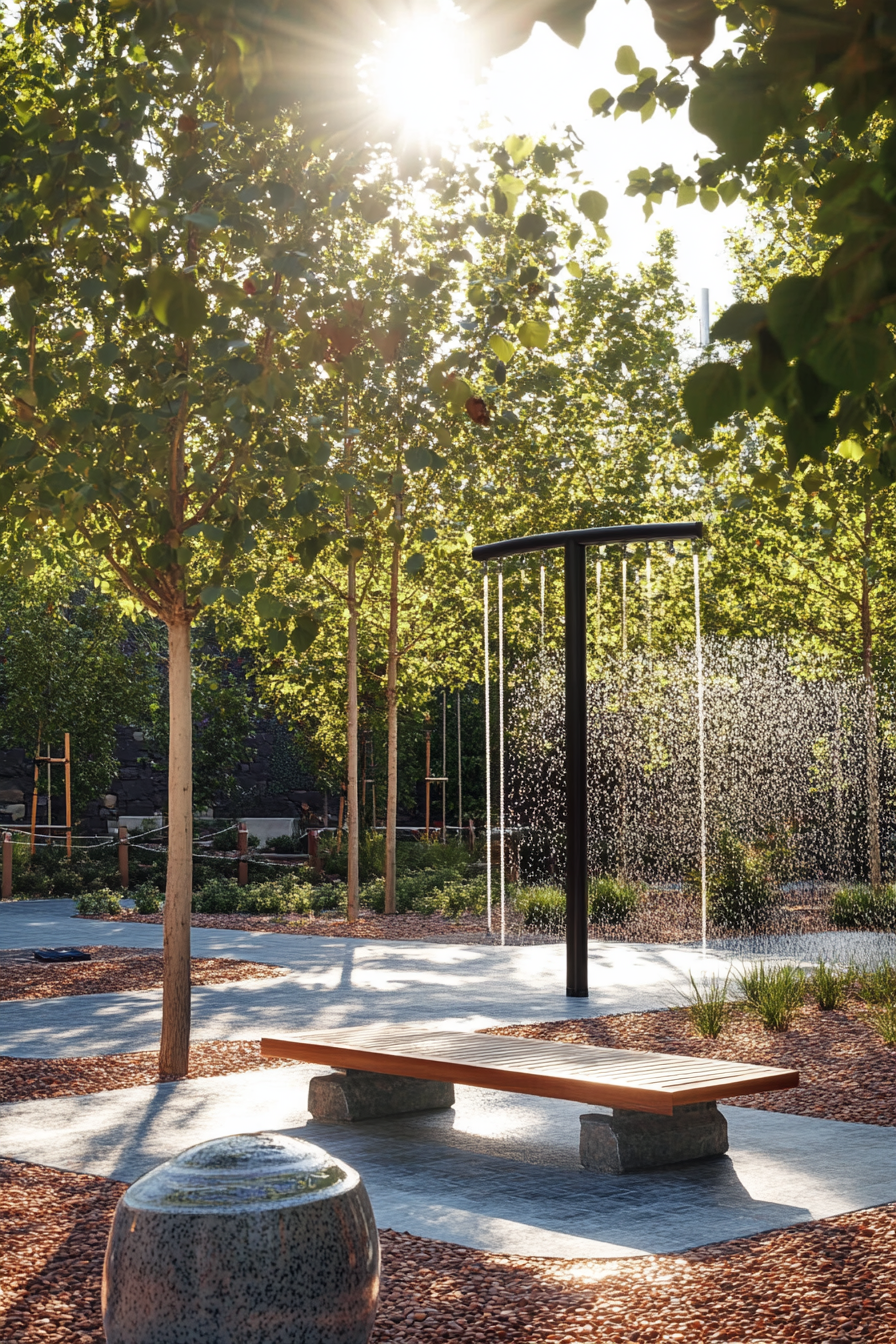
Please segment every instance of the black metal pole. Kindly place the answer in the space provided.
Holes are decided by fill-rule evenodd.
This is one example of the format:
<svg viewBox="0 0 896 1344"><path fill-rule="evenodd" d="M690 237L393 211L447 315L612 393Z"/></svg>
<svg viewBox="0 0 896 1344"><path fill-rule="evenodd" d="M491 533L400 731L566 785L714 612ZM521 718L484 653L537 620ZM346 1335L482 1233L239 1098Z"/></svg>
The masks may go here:
<svg viewBox="0 0 896 1344"><path fill-rule="evenodd" d="M565 716L567 796L566 835L567 844L566 891L567 997L588 997L587 754L587 656L586 633L586 545L570 540L565 547L565 651L566 693Z"/></svg>

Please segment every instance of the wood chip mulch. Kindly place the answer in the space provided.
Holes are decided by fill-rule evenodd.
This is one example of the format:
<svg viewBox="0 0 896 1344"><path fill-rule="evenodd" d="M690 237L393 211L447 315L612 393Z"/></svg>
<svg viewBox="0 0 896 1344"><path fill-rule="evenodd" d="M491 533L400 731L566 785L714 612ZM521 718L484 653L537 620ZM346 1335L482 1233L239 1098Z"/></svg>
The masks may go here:
<svg viewBox="0 0 896 1344"><path fill-rule="evenodd" d="M116 1090L171 1080L159 1075L157 1050L83 1057L41 1059L0 1056L0 1104ZM188 1078L211 1077L266 1068L290 1067L293 1061L262 1058L259 1052L260 1040L248 1041L211 1041L191 1043Z"/></svg>
<svg viewBox="0 0 896 1344"><path fill-rule="evenodd" d="M482 943L495 941L487 933L484 917L465 915L458 921L439 915L404 914L388 916L363 911L358 921L350 922L341 918L325 918L286 916L261 916L233 914L192 914L191 927L280 933L318 937L395 940L419 940L455 943ZM124 910L121 915L84 917L119 922L162 924L162 915L143 916ZM557 940L526 937L518 940L528 942Z"/></svg>
<svg viewBox="0 0 896 1344"><path fill-rule="evenodd" d="M865 1340L875 1344L896 1342L896 1308L892 1272L896 1251L896 1204L724 1243L684 1254L612 1261L539 1259L497 1255L390 1231L382 1231L383 1283L371 1344L427 1339L548 1344L621 1344L625 1341L763 1344ZM125 1186L115 1181L0 1159L0 1215L4 1271L0 1279L0 1338L27 1344L102 1344L100 1290L105 1244L115 1205Z"/></svg>
<svg viewBox="0 0 896 1344"><path fill-rule="evenodd" d="M716 1040L701 1038L693 1031L685 1008L487 1029L493 1034L714 1058L799 1070L802 1082L799 1088L726 1099L725 1104L835 1120L887 1126L896 1125L896 1048L884 1045L867 1020L865 1007L849 1001L843 1010L823 1012L811 1005L798 1009L789 1031L768 1032L740 1006L733 1007L727 1027Z"/></svg>
<svg viewBox="0 0 896 1344"><path fill-rule="evenodd" d="M0 1001L46 998L161 989L162 985L162 951L153 949L79 945L93 957L90 962L46 963L34 960L32 951L0 952ZM193 958L191 962L191 983L195 986L215 985L238 981L273 978L290 974L288 969L265 964L227 958Z"/></svg>
<svg viewBox="0 0 896 1344"><path fill-rule="evenodd" d="M342 918L193 914L192 927L286 933L306 936L397 940L435 940L448 943L471 944L494 942L496 936L488 934L484 916L466 914L458 921L439 915L403 914L388 916L362 910L360 920L350 923ZM591 924L588 937L597 940L665 944L699 943L702 936L699 898L680 891L648 890L641 897L635 913L619 925ZM832 891L821 888L787 895L761 932L768 935L797 934L832 931L828 915ZM506 940L510 945L554 943L564 940L562 930L542 931L526 927L520 915L512 907L507 911ZM122 911L121 915L88 917L123 922L161 924L162 915L140 915L132 911ZM711 923L708 932L711 939L743 936ZM496 911L493 927L498 928Z"/></svg>

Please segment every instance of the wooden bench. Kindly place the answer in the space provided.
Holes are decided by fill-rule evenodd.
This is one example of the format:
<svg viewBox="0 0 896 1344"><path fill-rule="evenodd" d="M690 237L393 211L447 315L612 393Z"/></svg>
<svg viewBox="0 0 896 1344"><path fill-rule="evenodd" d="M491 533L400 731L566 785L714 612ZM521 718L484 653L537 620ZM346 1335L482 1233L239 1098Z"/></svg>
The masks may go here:
<svg viewBox="0 0 896 1344"><path fill-rule="evenodd" d="M452 1106L455 1083L610 1107L613 1115L582 1115L580 1153L582 1164L596 1170L620 1172L727 1152L727 1125L716 1104L718 1099L799 1086L799 1075L795 1071L722 1060L588 1046L432 1028L387 1025L306 1033L296 1037L262 1038L261 1055L327 1065L339 1072L311 1079L308 1107L315 1119L332 1122L374 1119L384 1116Z"/></svg>

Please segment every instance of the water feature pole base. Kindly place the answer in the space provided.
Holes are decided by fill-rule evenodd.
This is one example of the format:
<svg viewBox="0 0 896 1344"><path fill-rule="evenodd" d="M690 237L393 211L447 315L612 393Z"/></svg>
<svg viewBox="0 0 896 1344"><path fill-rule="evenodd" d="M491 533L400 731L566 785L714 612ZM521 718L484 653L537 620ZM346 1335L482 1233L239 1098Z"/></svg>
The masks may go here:
<svg viewBox="0 0 896 1344"><path fill-rule="evenodd" d="M449 1082L425 1080L348 1069L342 1072L312 1077L309 1088L308 1108L315 1120L327 1122L354 1122L413 1112L449 1108L455 1103L454 1085Z"/></svg>
<svg viewBox="0 0 896 1344"><path fill-rule="evenodd" d="M611 1175L724 1154L728 1149L727 1123L714 1101L675 1106L672 1116L625 1110L614 1110L611 1115L585 1114L581 1116L580 1159L584 1167Z"/></svg>

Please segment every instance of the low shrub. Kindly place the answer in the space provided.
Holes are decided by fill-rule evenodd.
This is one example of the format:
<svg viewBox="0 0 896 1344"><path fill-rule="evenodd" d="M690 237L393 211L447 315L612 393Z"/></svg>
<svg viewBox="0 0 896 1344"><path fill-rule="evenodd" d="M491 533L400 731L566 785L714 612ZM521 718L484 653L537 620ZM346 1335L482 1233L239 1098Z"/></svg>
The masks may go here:
<svg viewBox="0 0 896 1344"><path fill-rule="evenodd" d="M737 978L737 984L749 1011L760 1020L767 1030L780 1031L788 1027L796 1010L803 1001L806 985L806 976L800 968L786 964L771 968L761 963L744 970Z"/></svg>
<svg viewBox="0 0 896 1344"><path fill-rule="evenodd" d="M829 965L822 959L818 963L807 982L808 991L821 1011L832 1011L842 1006L848 996L853 979L852 969L842 969Z"/></svg>
<svg viewBox="0 0 896 1344"><path fill-rule="evenodd" d="M885 960L881 960L875 963L855 968L854 974L857 994L866 1004L877 1006L896 1003L896 964Z"/></svg>
<svg viewBox="0 0 896 1344"><path fill-rule="evenodd" d="M875 889L869 886L856 885L843 888L834 894L829 913L830 920L835 928L881 931L896 931L896 891L892 886Z"/></svg>
<svg viewBox="0 0 896 1344"><path fill-rule="evenodd" d="M264 915L309 914L315 909L315 889L292 878L249 884L241 887L233 877L210 878L193 896L192 907L195 912L207 914L241 914Z"/></svg>
<svg viewBox="0 0 896 1344"><path fill-rule="evenodd" d="M603 877L590 880L589 886L589 921L593 924L619 925L631 916L638 904L639 892L635 887L612 877Z"/></svg>
<svg viewBox="0 0 896 1344"><path fill-rule="evenodd" d="M881 1038L884 1044L891 1045L896 1045L896 1002L890 1002L871 1009L867 1015L869 1021Z"/></svg>
<svg viewBox="0 0 896 1344"><path fill-rule="evenodd" d="M484 877L465 879L456 875L449 869L396 873L396 913L434 914L440 913L456 919L467 912L480 914L485 910L486 884ZM377 913L383 913L385 908L385 884L381 878L365 884L361 893L361 904Z"/></svg>
<svg viewBox="0 0 896 1344"><path fill-rule="evenodd" d="M129 893L133 898L135 910L142 915L153 915L160 912L163 898L162 894L152 882L144 882L137 886Z"/></svg>
<svg viewBox="0 0 896 1344"><path fill-rule="evenodd" d="M279 836L272 837L265 841L264 849L275 853L288 854L296 854L299 843L293 836L284 834Z"/></svg>
<svg viewBox="0 0 896 1344"><path fill-rule="evenodd" d="M707 978L699 986L692 972L689 975L692 990L686 997L688 1015L692 1026L698 1036L714 1039L718 1037L726 1024L730 1013L730 1005L728 1001L728 989L730 978L730 971L723 981L715 976Z"/></svg>
<svg viewBox="0 0 896 1344"><path fill-rule="evenodd" d="M716 924L735 931L755 931L766 923L777 901L777 896L772 877L773 855L765 844L746 844L726 829L718 838L715 850L708 862L707 879L708 914Z"/></svg>
<svg viewBox="0 0 896 1344"><path fill-rule="evenodd" d="M116 915L121 913L120 895L107 888L100 888L94 891L84 893L75 900L78 916L92 916L108 914Z"/></svg>
<svg viewBox="0 0 896 1344"><path fill-rule="evenodd" d="M566 895L557 887L526 888L515 896L516 909L523 915L525 926L554 934L563 933L566 925Z"/></svg>

